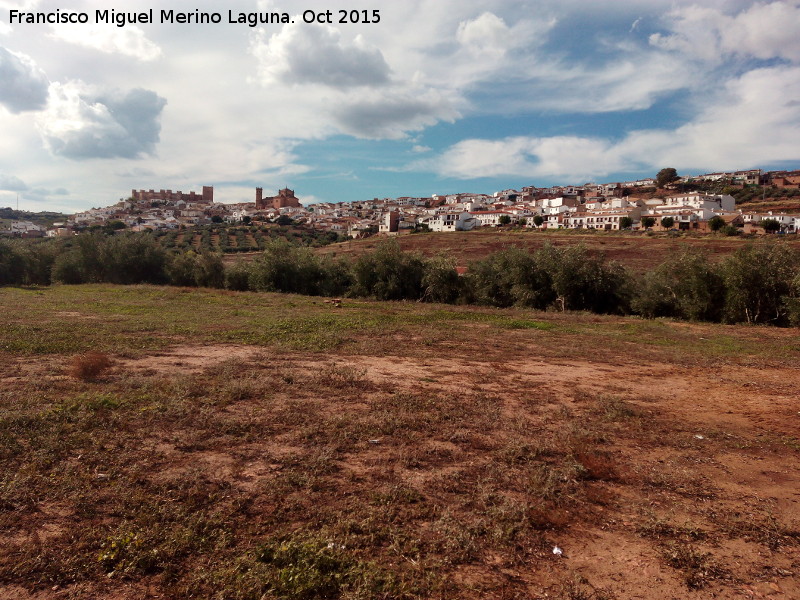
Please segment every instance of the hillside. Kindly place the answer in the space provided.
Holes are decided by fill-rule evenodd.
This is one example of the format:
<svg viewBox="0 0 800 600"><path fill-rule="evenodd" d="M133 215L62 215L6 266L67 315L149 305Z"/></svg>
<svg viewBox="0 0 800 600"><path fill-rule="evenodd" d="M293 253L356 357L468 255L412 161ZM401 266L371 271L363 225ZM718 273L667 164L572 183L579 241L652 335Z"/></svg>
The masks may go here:
<svg viewBox="0 0 800 600"><path fill-rule="evenodd" d="M673 237L666 233L651 236L635 233L572 231L540 231L508 229L483 228L467 232L430 233L404 235L397 238L402 248L409 251L418 251L427 256L433 256L441 252L454 256L460 265L466 266L472 261L483 258L489 254L508 246L519 247L534 250L548 243L558 246L582 243L594 252L603 253L608 259L617 261L636 272L642 272L661 264L670 253L677 251L684 244L704 250L714 259L720 259L753 240L751 238L704 235ZM318 253L340 256L356 256L374 249L382 238L378 236L361 240L353 240L316 249ZM800 249L800 241L794 236L787 236L786 242Z"/></svg>
<svg viewBox="0 0 800 600"><path fill-rule="evenodd" d="M9 224L13 221L29 221L44 227L50 227L55 222L64 222L69 218L67 214L45 211L36 213L22 210L15 210L9 207L4 208L0 208L0 229L8 228Z"/></svg>
<svg viewBox="0 0 800 600"><path fill-rule="evenodd" d="M5 324L0 333L0 522L0 597L17 599L102 598L235 598L239 600L318 598L416 598L695 599L800 598L796 569L800 556L800 434L795 366L800 360L796 331L513 310L347 300L338 309L316 297L140 286L64 285L41 289L0 288Z"/></svg>

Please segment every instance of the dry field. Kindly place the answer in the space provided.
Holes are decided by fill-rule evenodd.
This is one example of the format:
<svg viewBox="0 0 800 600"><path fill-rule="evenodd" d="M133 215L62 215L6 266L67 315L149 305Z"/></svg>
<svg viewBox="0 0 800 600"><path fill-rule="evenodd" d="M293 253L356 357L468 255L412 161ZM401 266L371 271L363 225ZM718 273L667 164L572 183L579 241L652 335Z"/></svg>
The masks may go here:
<svg viewBox="0 0 800 600"><path fill-rule="evenodd" d="M587 315L347 300L338 309L318 298L172 288L85 286L0 290L3 318L0 345L0 599L186 598L251 599L525 598L566 600L799 598L800 584L800 343L796 330L692 324Z"/></svg>
<svg viewBox="0 0 800 600"><path fill-rule="evenodd" d="M418 251L429 257L442 252L455 257L459 265L468 266L470 262L484 258L489 254L510 246L535 250L548 243L558 246L583 243L593 252L602 253L610 260L615 260L635 272L647 271L660 264L671 254L677 252L685 245L705 251L714 259L720 259L749 243L755 242L753 238L699 235L672 237L666 233L649 236L638 233L599 232L593 233L583 231L563 232L559 231L503 230L485 228L476 231L464 232L413 234L398 236L398 240L403 250ZM320 254L353 257L373 250L382 238L378 236L360 240L355 240L322 247L316 250ZM781 237L796 248L800 248L800 242L795 235Z"/></svg>

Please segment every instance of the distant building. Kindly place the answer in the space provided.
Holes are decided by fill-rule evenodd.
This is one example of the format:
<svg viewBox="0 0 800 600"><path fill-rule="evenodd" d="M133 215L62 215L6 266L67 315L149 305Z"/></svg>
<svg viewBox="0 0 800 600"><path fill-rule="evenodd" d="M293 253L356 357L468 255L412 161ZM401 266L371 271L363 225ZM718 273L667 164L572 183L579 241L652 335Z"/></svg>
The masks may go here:
<svg viewBox="0 0 800 600"><path fill-rule="evenodd" d="M153 190L132 190L131 197L138 202L167 202L174 203L182 201L188 203L196 203L213 204L214 190L213 186L203 186L201 195L194 192L184 193L180 191L164 190L157 191Z"/></svg>
<svg viewBox="0 0 800 600"><path fill-rule="evenodd" d="M399 231L400 211L389 211L383 215L382 221L379 227L379 233L386 234L395 234Z"/></svg>
<svg viewBox="0 0 800 600"><path fill-rule="evenodd" d="M256 190L256 210L276 209L287 208L299 208L303 206L295 195L294 191L287 188L281 189L276 197L263 197L263 188L258 187Z"/></svg>

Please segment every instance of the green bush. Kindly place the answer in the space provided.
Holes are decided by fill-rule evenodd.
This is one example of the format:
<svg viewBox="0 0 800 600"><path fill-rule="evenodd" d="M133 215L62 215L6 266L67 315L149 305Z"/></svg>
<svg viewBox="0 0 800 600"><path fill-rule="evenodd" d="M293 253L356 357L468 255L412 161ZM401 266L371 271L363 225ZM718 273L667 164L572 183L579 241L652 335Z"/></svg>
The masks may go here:
<svg viewBox="0 0 800 600"><path fill-rule="evenodd" d="M99 269L102 281L119 284L151 283L158 284L168 282L165 270L167 259L166 253L161 246L152 236L138 234L118 234L100 241L99 246Z"/></svg>
<svg viewBox="0 0 800 600"><path fill-rule="evenodd" d="M225 283L225 270L221 254L217 252L202 252L196 259L195 276L196 284L201 287L216 288L223 288Z"/></svg>
<svg viewBox="0 0 800 600"><path fill-rule="evenodd" d="M669 259L645 275L632 304L634 311L648 318L661 317L673 317L692 320L721 321L725 295L725 288L720 269L711 263L705 253L686 247L677 255Z"/></svg>
<svg viewBox="0 0 800 600"><path fill-rule="evenodd" d="M794 283L800 268L800 253L784 243L764 243L756 245L749 245L736 251L723 262L723 272L726 288L725 317L728 322L767 323L781 326L789 324L790 317L787 302L795 293Z"/></svg>
<svg viewBox="0 0 800 600"><path fill-rule="evenodd" d="M17 285L23 283L25 271L24 259L14 244L0 239L0 285Z"/></svg>
<svg viewBox="0 0 800 600"><path fill-rule="evenodd" d="M175 254L167 267L167 274L171 285L187 287L193 287L197 285L195 276L196 258L196 253L192 250Z"/></svg>
<svg viewBox="0 0 800 600"><path fill-rule="evenodd" d="M353 266L354 285L351 291L354 295L372 297L381 300L421 299L423 292L424 261L420 255L403 252L395 239L388 239L380 242L373 252L359 257Z"/></svg>
<svg viewBox="0 0 800 600"><path fill-rule="evenodd" d="M786 309L790 324L794 326L800 326L800 271L795 277L792 283L790 294L785 299Z"/></svg>
<svg viewBox="0 0 800 600"><path fill-rule="evenodd" d="M711 230L715 232L720 231L726 224L723 218L717 215L716 215L709 220L708 225Z"/></svg>
<svg viewBox="0 0 800 600"><path fill-rule="evenodd" d="M225 268L225 280L224 285L226 289L238 291L249 291L250 264L239 259L236 263Z"/></svg>
<svg viewBox="0 0 800 600"><path fill-rule="evenodd" d="M80 252L77 250L72 250L61 254L55 260L52 271L52 279L63 284L78 284L85 283L87 279L84 271Z"/></svg>
<svg viewBox="0 0 800 600"><path fill-rule="evenodd" d="M521 306L544 309L556 298L549 275L529 252L516 248L509 248L497 252L471 265L465 282L468 287L465 294L466 300L480 304L500 307Z"/></svg>
<svg viewBox="0 0 800 600"><path fill-rule="evenodd" d="M631 291L631 284L625 269L617 263L607 263L602 256L592 256L583 244L557 248L548 244L535 254L536 261L543 266L551 282L552 290L555 295L554 304L560 311L573 310L585 310L598 313L628 313Z"/></svg>
<svg viewBox="0 0 800 600"><path fill-rule="evenodd" d="M251 290L295 293L309 295L336 295L344 291L341 287L343 275L336 264L330 261L319 259L310 248L299 246L281 238L276 238L266 242L264 253L252 263L249 274L248 285Z"/></svg>
<svg viewBox="0 0 800 600"><path fill-rule="evenodd" d="M159 284L169 281L166 274L167 256L163 248L153 236L133 233L126 233L109 236L98 233L78 235L71 244L54 251L55 245L41 251L49 253L49 257L39 259L44 260L44 264L40 264L41 277L52 268L52 280L70 284L94 282L104 282L120 284L152 283Z"/></svg>
<svg viewBox="0 0 800 600"><path fill-rule="evenodd" d="M190 287L198 287L221 288L225 286L225 270L220 253L206 251L198 253L191 251L175 254L165 270L171 285Z"/></svg>
<svg viewBox="0 0 800 600"><path fill-rule="evenodd" d="M462 281L456 270L455 260L445 255L440 255L425 262L422 284L424 290L423 299L428 302L453 303L460 297L462 289Z"/></svg>

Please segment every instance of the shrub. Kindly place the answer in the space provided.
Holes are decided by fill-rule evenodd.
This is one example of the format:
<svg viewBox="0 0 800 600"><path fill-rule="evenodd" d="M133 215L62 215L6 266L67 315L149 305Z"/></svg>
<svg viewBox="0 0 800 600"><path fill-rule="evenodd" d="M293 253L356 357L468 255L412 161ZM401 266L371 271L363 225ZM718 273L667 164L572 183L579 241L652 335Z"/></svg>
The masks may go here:
<svg viewBox="0 0 800 600"><path fill-rule="evenodd" d="M792 287L790 295L786 299L787 314L791 325L800 326L800 272L795 277L792 283Z"/></svg>
<svg viewBox="0 0 800 600"><path fill-rule="evenodd" d="M87 352L87 353L75 356L71 361L68 371L68 375L85 382L89 382L94 381L108 369L112 364L110 359L106 354L98 352Z"/></svg>
<svg viewBox="0 0 800 600"><path fill-rule="evenodd" d="M18 284L31 285L49 285L51 281L51 273L57 252L56 245L49 241L15 241L10 242L0 241L0 285Z"/></svg>
<svg viewBox="0 0 800 600"><path fill-rule="evenodd" d="M76 250L72 250L61 254L57 257L53 265L52 272L52 280L65 284L80 284L86 282L87 278L84 270L80 252Z"/></svg>
<svg viewBox="0 0 800 600"><path fill-rule="evenodd" d="M733 225L726 225L719 231L723 234L730 237L734 236L738 236L740 233L740 229Z"/></svg>
<svg viewBox="0 0 800 600"><path fill-rule="evenodd" d="M245 291L249 290L249 285L250 267L248 263L240 259L235 263L225 269L225 280L224 284L226 289L238 291Z"/></svg>
<svg viewBox="0 0 800 600"><path fill-rule="evenodd" d="M768 233L775 233L781 230L781 226L780 222L776 219L768 218L769 219L764 219L759 223L761 227L763 227L764 231Z"/></svg>
<svg viewBox="0 0 800 600"><path fill-rule="evenodd" d="M456 301L461 294L462 282L456 270L455 259L444 255L440 255L425 262L422 284L424 291L422 299L429 302L452 303Z"/></svg>
<svg viewBox="0 0 800 600"><path fill-rule="evenodd" d="M420 255L403 252L396 240L388 239L380 242L373 252L359 257L353 266L354 285L351 292L357 296L367 296L382 300L420 299L423 294L424 261Z"/></svg>
<svg viewBox="0 0 800 600"><path fill-rule="evenodd" d="M24 264L21 255L17 252L15 246L9 243L0 239L0 285L10 285L22 283L24 274Z"/></svg>
<svg viewBox="0 0 800 600"><path fill-rule="evenodd" d="M216 252L203 252L195 258L195 277L196 285L201 287L216 288L223 288L225 283L225 270L221 255Z"/></svg>
<svg viewBox="0 0 800 600"><path fill-rule="evenodd" d="M750 245L740 249L726 259L723 264L723 274L726 286L725 317L729 322L768 323L776 325L789 325L789 301L795 293L794 282L800 268L800 253L783 243L766 243L757 245Z"/></svg>
<svg viewBox="0 0 800 600"><path fill-rule="evenodd" d="M624 268L616 263L606 263L602 256L591 256L586 247L582 244L561 248L556 248L548 244L536 253L535 257L544 268L551 282L555 305L560 311L573 310L586 310L599 313L612 313L627 312L629 307L630 283Z"/></svg>
<svg viewBox="0 0 800 600"><path fill-rule="evenodd" d="M509 248L492 254L485 259L472 264L465 282L468 286L467 295L469 299L481 304L500 307L507 307L515 305L543 309L547 307L555 298L550 278L548 274L529 252L516 248Z"/></svg>
<svg viewBox="0 0 800 600"><path fill-rule="evenodd" d="M704 253L687 247L679 254L669 259L646 274L632 303L633 310L649 318L664 316L694 320L721 321L725 292L724 282L719 268L709 262L708 256Z"/></svg>
<svg viewBox="0 0 800 600"><path fill-rule="evenodd" d="M339 271L339 264L319 259L310 248L299 246L281 237L267 241L264 252L251 266L248 281L249 288L258 291L294 293L309 295L320 295L324 293L338 293L342 279L345 275Z"/></svg>
<svg viewBox="0 0 800 600"><path fill-rule="evenodd" d="M172 285L191 287L199 287L222 288L225 284L225 268L220 254L216 252L204 251L198 253L191 251L174 255L165 270L169 281Z"/></svg>
<svg viewBox="0 0 800 600"><path fill-rule="evenodd" d="M192 287L197 285L195 275L196 259L197 255L193 250L188 251L175 254L167 266L166 271L170 284L177 286Z"/></svg>
<svg viewBox="0 0 800 600"><path fill-rule="evenodd" d="M724 219L717 215L709 219L708 225L711 230L715 232L720 231L726 225Z"/></svg>

